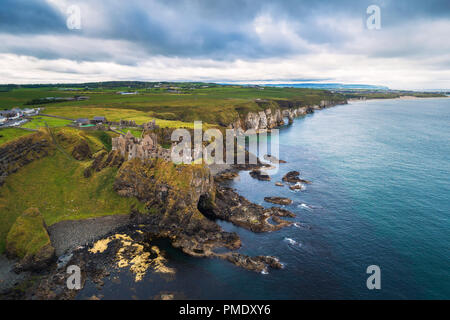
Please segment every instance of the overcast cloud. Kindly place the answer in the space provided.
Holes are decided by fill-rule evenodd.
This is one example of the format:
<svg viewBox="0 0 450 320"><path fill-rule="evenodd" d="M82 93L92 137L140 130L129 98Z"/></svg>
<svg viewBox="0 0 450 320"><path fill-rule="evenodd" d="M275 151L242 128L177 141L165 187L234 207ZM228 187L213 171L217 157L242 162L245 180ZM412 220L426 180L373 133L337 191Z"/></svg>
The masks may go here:
<svg viewBox="0 0 450 320"><path fill-rule="evenodd" d="M13 83L81 82L112 80L144 80L263 81L276 80L283 82L293 79L325 79L329 82L364 83L411 89L450 88L450 0L413 1L409 0L335 1L318 0L314 1L287 0L283 1L247 0L107 0L103 1L81 0L0 0L0 83ZM366 29L366 9L371 3L381 7L381 30ZM76 4L81 10L82 30L69 30L66 25L67 8Z"/></svg>

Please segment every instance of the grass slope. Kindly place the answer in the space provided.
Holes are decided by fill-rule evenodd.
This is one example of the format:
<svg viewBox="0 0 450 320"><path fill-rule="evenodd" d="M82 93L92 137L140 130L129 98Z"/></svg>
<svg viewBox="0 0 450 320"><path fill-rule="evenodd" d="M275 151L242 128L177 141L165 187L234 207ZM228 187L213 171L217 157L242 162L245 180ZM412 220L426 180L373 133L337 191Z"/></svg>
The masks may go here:
<svg viewBox="0 0 450 320"><path fill-rule="evenodd" d="M20 216L16 219L7 236L7 240L8 252L21 259L28 255L36 255L44 246L50 245L50 239L46 229L43 218L39 211L35 208L29 208Z"/></svg>
<svg viewBox="0 0 450 320"><path fill-rule="evenodd" d="M5 183L0 189L0 253L4 252L6 236L9 230L18 217L28 208L33 207L38 208L48 226L60 221L87 218L108 215L129 213L131 206L136 205L139 209L143 205L134 198L123 198L117 195L113 188L113 183L117 172L116 168L107 168L99 172L94 173L90 178L85 178L83 174L84 169L89 165L90 161L78 161L68 156L73 145L80 138L85 138L93 151L104 148L100 138L72 128L62 128L54 131L60 145L68 152L64 153L57 149L47 157L33 162L8 177Z"/></svg>

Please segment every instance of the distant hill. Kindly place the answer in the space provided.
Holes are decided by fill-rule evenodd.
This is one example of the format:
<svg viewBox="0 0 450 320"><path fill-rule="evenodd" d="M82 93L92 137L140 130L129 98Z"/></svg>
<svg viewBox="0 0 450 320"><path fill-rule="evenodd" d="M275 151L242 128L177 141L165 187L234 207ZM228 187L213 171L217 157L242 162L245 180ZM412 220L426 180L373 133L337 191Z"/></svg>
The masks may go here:
<svg viewBox="0 0 450 320"><path fill-rule="evenodd" d="M296 83L294 84L265 84L262 86L285 87L303 88L330 89L354 89L358 90L362 89L371 90L389 90L389 88L385 86L381 86L361 84L352 84L330 83Z"/></svg>

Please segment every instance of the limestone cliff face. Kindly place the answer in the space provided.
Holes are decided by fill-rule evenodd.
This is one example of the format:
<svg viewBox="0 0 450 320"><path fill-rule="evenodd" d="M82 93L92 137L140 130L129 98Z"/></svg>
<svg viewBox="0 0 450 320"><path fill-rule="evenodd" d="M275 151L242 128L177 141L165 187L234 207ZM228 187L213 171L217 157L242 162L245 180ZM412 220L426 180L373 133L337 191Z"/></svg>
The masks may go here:
<svg viewBox="0 0 450 320"><path fill-rule="evenodd" d="M275 101L280 108L275 109L267 109L263 111L255 112L248 112L242 119L238 119L228 126L235 130L237 134L240 134L247 130L254 130L257 132L265 131L285 124L284 118L288 119L289 124L293 123L294 119L297 117L312 113L316 110L334 106L338 104L347 104L346 100L338 101L321 100L317 105L306 106L297 101L279 100Z"/></svg>

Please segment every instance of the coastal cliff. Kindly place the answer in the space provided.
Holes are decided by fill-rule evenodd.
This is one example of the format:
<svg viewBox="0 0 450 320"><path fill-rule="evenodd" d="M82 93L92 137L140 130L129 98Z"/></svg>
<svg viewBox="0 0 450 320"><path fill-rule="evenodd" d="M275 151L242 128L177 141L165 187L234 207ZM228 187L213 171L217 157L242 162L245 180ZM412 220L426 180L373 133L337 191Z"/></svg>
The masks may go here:
<svg viewBox="0 0 450 320"><path fill-rule="evenodd" d="M279 217L294 217L293 213L281 208L271 208L267 209L255 204L240 196L232 190L215 184L213 177L208 167L201 165L178 165L159 159L143 161L138 159L134 159L123 164L118 173L114 184L114 188L118 194L124 197L135 197L146 204L148 212L139 212L135 210L130 217L133 223L142 227L141 229L152 237L169 238L173 246L192 256L203 257L214 257L226 260L247 269L260 272L265 271L268 267L277 268L282 267L276 258L269 256L250 257L231 251L219 254L215 252L215 248L238 249L241 245L241 240L237 234L224 231L213 219L225 220L255 232L275 231L291 224ZM273 218L274 224L268 222L269 218Z"/></svg>
<svg viewBox="0 0 450 320"><path fill-rule="evenodd" d="M241 134L245 131L250 130L254 130L257 132L263 132L285 124L285 119L287 118L288 123L292 124L295 118L301 116L313 113L313 111L335 106L339 104L347 104L347 100L343 99L336 99L334 100L321 100L319 103L311 105L304 105L304 103L300 101L281 100L271 101L276 105L257 112L250 112L242 115L228 126L228 128L236 130L236 134ZM256 102L261 106L265 106L262 102L268 102L260 100Z"/></svg>

